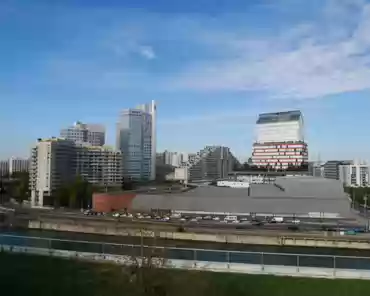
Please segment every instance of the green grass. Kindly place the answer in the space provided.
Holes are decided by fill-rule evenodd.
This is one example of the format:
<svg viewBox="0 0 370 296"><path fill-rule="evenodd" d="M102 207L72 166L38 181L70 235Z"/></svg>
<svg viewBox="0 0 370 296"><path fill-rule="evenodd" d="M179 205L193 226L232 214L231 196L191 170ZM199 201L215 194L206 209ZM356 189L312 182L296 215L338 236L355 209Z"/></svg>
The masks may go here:
<svg viewBox="0 0 370 296"><path fill-rule="evenodd" d="M179 296L183 295L190 296L204 295L211 296L229 296L241 295L264 296L268 295L277 296L333 296L345 296L370 295L370 281L350 280L309 279L252 275L228 274L201 272L192 272L148 269L144 271L139 271L133 275L132 271L118 265L90 263L56 258L27 255L19 255L0 253L0 291L6 291L5 295L69 296L100 295L104 296L137 295Z"/></svg>

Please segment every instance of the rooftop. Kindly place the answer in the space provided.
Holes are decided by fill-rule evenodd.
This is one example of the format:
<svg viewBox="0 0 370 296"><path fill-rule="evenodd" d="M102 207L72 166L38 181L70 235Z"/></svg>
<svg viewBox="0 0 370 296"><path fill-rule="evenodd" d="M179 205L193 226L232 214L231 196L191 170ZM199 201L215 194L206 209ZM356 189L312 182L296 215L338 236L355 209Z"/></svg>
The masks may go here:
<svg viewBox="0 0 370 296"><path fill-rule="evenodd" d="M278 177L276 181L277 185L285 189L284 191L273 184L251 184L250 196L248 196L248 189L217 187L199 187L193 190L182 193L167 195L153 195L139 194L134 200L132 206L134 209L149 210L153 208L162 209L216 212L270 213L279 214L299 214L318 213L322 212L329 213L338 214L342 217L352 218L353 214L350 211L350 204L339 181L312 177Z"/></svg>
<svg viewBox="0 0 370 296"><path fill-rule="evenodd" d="M298 121L301 119L302 115L300 111L298 110L294 110L292 111L280 112L272 113L268 113L260 114L258 120L257 119L257 124L263 124L274 123L283 122L294 121Z"/></svg>

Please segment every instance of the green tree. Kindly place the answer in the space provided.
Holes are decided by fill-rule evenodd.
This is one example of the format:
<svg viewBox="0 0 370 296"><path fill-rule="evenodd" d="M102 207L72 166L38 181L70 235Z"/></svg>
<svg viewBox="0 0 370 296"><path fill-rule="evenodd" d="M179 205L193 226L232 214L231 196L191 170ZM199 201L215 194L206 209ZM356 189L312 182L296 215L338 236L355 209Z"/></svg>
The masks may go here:
<svg viewBox="0 0 370 296"><path fill-rule="evenodd" d="M29 173L27 172L16 172L18 173L13 173L11 177L14 181L11 186L11 195L20 203L29 198Z"/></svg>
<svg viewBox="0 0 370 296"><path fill-rule="evenodd" d="M54 195L54 206L57 207L61 206L65 207L69 206L70 191L70 187L68 185L64 185L57 189Z"/></svg>

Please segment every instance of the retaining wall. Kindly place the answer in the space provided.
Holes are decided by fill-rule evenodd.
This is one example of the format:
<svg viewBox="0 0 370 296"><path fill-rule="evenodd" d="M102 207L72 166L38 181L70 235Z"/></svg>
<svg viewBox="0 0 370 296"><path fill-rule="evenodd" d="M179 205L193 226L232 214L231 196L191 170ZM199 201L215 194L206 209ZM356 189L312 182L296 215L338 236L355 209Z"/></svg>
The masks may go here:
<svg viewBox="0 0 370 296"><path fill-rule="evenodd" d="M360 240L361 239L352 240L345 238L326 238L294 236L279 235L273 236L266 236L258 234L229 234L205 233L183 232L155 230L136 228L118 225L116 227L112 226L103 226L91 225L79 223L71 224L46 221L29 221L28 228L33 229L40 229L62 231L78 232L96 234L126 236L133 236L154 237L178 240L214 242L223 243L254 244L252 245L271 245L288 246L311 247L337 248L358 249L370 249L370 240L366 239Z"/></svg>

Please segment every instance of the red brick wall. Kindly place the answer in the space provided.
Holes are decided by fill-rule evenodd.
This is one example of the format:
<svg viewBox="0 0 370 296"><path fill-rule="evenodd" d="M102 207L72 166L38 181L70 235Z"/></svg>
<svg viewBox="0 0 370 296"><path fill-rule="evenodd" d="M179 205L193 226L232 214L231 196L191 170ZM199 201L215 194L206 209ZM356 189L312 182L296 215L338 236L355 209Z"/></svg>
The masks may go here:
<svg viewBox="0 0 370 296"><path fill-rule="evenodd" d="M93 202L93 208L95 211L104 212L108 212L121 210L125 208L130 209L131 207L132 200L136 197L136 194L134 193L110 194L108 193L94 193L92 198Z"/></svg>

